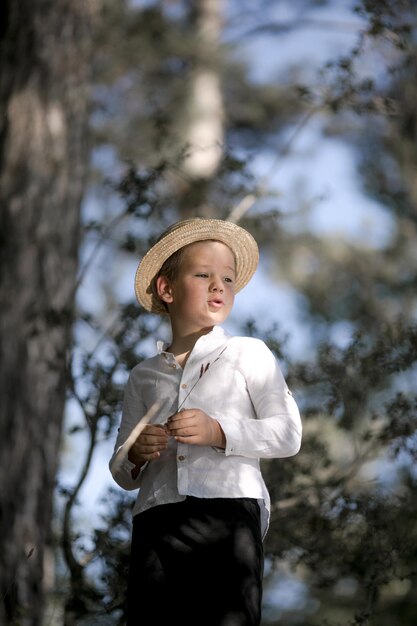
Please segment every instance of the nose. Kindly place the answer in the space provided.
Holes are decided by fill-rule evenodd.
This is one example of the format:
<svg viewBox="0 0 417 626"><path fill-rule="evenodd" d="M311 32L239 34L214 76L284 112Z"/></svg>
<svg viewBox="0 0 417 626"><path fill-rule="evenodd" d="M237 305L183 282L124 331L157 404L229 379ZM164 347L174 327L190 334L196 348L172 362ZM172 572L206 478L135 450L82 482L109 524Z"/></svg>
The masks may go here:
<svg viewBox="0 0 417 626"><path fill-rule="evenodd" d="M213 292L216 292L223 293L223 285L222 281L218 278L214 278L210 286L210 290Z"/></svg>

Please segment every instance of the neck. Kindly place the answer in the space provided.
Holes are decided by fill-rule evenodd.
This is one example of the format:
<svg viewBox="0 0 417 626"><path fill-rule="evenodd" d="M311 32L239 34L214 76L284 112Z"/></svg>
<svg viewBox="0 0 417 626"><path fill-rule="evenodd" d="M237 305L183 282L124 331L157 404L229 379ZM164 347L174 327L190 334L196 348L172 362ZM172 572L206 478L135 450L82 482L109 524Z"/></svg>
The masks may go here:
<svg viewBox="0 0 417 626"><path fill-rule="evenodd" d="M211 331L213 327L204 328L194 332L188 333L183 333L172 327L172 341L170 346L170 350L176 357L181 356L188 355L193 349L195 344L200 337L207 334Z"/></svg>

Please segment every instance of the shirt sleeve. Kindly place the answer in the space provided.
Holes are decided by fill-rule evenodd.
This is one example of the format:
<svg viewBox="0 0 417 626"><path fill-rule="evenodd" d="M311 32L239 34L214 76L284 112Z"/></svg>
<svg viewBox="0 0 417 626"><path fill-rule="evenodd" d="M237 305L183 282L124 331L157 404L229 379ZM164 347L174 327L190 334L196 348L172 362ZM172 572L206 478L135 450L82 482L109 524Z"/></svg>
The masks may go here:
<svg viewBox="0 0 417 626"><path fill-rule="evenodd" d="M255 414L255 419L248 419L243 416L239 419L228 419L217 418L226 436L226 447L224 453L228 455L239 455L251 458L282 458L292 456L298 453L301 445L302 431L302 423L298 407L287 385L279 365L273 354L262 340L250 339L239 360L239 366L246 382L246 386Z"/></svg>
<svg viewBox="0 0 417 626"><path fill-rule="evenodd" d="M133 370L130 375L124 392L123 407L121 421L115 445L114 452L109 463L109 469L116 483L121 487L127 490L139 489L143 472L148 463L144 464L141 468L138 475L134 478L132 472L136 466L127 458L128 450L126 447L126 442L130 434L139 421L146 414L146 409L138 391L138 387L135 383L135 378L138 373Z"/></svg>

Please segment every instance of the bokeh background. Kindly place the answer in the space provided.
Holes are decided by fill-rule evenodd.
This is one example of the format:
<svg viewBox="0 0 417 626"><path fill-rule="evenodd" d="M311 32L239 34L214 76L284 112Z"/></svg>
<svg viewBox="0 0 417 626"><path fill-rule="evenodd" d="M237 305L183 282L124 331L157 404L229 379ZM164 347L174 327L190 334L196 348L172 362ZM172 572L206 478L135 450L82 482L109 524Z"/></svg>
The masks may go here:
<svg viewBox="0 0 417 626"><path fill-rule="evenodd" d="M238 296L226 329L234 333L262 337L274 352L301 409L305 435L300 453L291 459L264 461L263 468L273 503L271 527L265 541L265 587L262 626L414 626L417 622L416 382L417 342L417 3L410 0L5 0L1 7L0 76L0 623L9 626L124 625L124 598L134 493L125 493L112 482L108 468L119 420L124 386L131 367L154 351L156 340L170 335L165 320L141 310L134 299L133 282L138 261L163 229L177 219L200 216L229 219L247 228L259 242L261 261L254 279Z"/></svg>

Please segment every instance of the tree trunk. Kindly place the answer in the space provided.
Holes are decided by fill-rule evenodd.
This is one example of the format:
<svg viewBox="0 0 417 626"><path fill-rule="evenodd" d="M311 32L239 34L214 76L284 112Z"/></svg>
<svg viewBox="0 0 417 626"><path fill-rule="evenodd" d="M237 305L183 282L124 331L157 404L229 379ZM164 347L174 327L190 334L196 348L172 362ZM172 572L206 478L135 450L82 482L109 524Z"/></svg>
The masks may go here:
<svg viewBox="0 0 417 626"><path fill-rule="evenodd" d="M91 20L89 0L4 0L2 10L0 53L0 312L0 404L0 625L41 625L44 599L43 578L44 550L49 541L53 494L60 444L66 385L66 357L71 341L79 236L79 211L84 185L88 150L86 141L89 34Z"/></svg>
<svg viewBox="0 0 417 626"><path fill-rule="evenodd" d="M192 69L187 77L185 105L178 121L179 136L181 137L183 155L178 172L172 173L171 178L174 182L179 212L183 218L193 216L197 214L212 218L217 216L215 209L207 204L207 191L220 166L224 153L224 130L225 116L221 77L221 59L220 40L223 24L222 14L223 0L191 0L188 4L190 19L196 36L197 44Z"/></svg>
<svg viewBox="0 0 417 626"><path fill-rule="evenodd" d="M184 142L186 147L186 154L183 165L184 172L192 179L209 179L216 173L223 155L224 141L224 111L222 89L219 73L219 45L222 28L222 0L196 0L191 3L194 22L199 44L199 51L196 57L194 71L190 75L188 106L185 112Z"/></svg>

